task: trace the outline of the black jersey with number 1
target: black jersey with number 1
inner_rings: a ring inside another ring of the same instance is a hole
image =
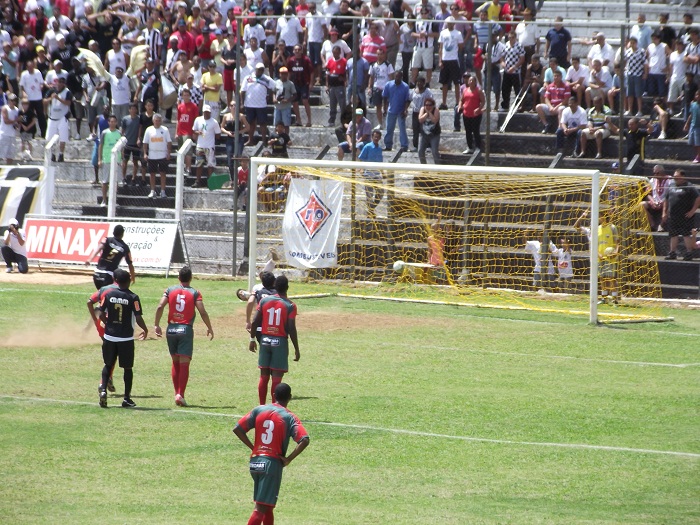
[[[126,259],[127,263],[131,263],[130,249],[128,245],[123,241],[114,237],[108,237],[105,241],[97,265],[97,271],[102,270],[111,273],[118,268],[122,258]]]
[[[105,330],[104,338],[109,341],[122,341],[134,339],[134,315],[142,315],[139,296],[127,289],[114,288],[106,290],[102,296],[100,308],[106,315]]]

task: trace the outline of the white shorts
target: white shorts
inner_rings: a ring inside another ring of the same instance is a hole
[[[669,87],[669,92],[668,96],[667,101],[671,103],[677,103],[679,98],[683,93],[684,78],[678,78],[671,81]]]
[[[216,167],[215,148],[196,148],[196,154],[195,167],[205,166],[210,167]]]
[[[433,65],[434,47],[415,47],[411,67],[415,69],[420,69],[421,67],[426,70],[433,70]]]
[[[218,121],[219,120],[220,112],[220,103],[218,102],[212,102],[204,101],[204,105],[209,105],[211,108],[211,118],[212,118]]]
[[[14,159],[16,154],[16,141],[15,137],[10,137],[0,136],[0,159]]]
[[[596,130],[591,130],[587,128],[582,131],[582,134],[586,136],[587,139],[591,139],[594,138],[596,132],[601,131],[602,131],[602,138],[604,139],[608,138],[611,134],[609,130],[606,128],[604,128]]]
[[[100,178],[100,182],[103,184],[108,184],[110,179],[110,173],[111,163],[103,163],[100,169],[100,173],[99,174]]]
[[[58,120],[47,119],[47,125],[45,138],[48,139],[55,135],[58,135],[60,143],[64,143],[69,141],[69,129],[68,120],[65,118]]]

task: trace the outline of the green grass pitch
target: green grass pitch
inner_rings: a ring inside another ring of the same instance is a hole
[[[298,299],[301,358],[286,377],[295,397],[289,405],[309,430],[312,444],[285,472],[276,518],[279,524],[670,524],[700,523],[700,314],[690,310],[666,311],[676,322],[602,327],[589,327],[584,319],[557,315],[335,298]],[[49,285],[22,285],[22,276],[0,283],[0,334],[0,524],[83,524],[106,523],[151,524],[245,524],[252,509],[252,481],[247,471],[247,450],[231,432],[235,422],[258,402],[256,356],[248,352],[243,303],[234,298],[239,282],[196,279],[217,334],[210,343],[200,318],[196,325],[195,353],[186,397],[191,407],[175,408],[166,343],[150,334],[147,341],[137,343],[133,396],[139,410],[118,409],[121,397],[109,397],[110,409],[99,409],[96,389],[102,364],[99,342],[94,329],[84,332],[88,317],[85,302],[94,289],[88,277],[66,286],[58,273]],[[164,289],[176,280],[141,276],[133,288],[140,296],[151,333],[155,307]],[[290,294],[342,291],[342,286],[291,283]],[[118,393],[123,389],[122,372],[114,371]]]

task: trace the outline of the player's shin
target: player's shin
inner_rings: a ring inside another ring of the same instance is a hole
[[[260,377],[258,386],[259,402],[260,405],[264,405],[266,401],[267,390],[270,377],[269,375],[261,375]]]

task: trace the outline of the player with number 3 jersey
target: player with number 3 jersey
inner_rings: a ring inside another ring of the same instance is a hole
[[[166,330],[166,338],[172,361],[171,375],[175,392],[175,404],[179,406],[187,406],[184,396],[189,376],[189,368],[193,353],[193,345],[194,333],[193,326],[198,310],[207,328],[207,334],[211,340],[214,336],[214,332],[200,292],[190,286],[192,275],[191,269],[185,265],[180,271],[178,276],[180,283],[165,290],[156,310],[155,319],[155,332],[158,337],[162,337],[163,332],[160,326],[160,322],[166,303],[169,307],[168,320],[168,326]]]
[[[260,404],[264,405],[266,401],[267,387],[271,375],[272,377],[271,393],[273,404],[275,401],[274,393],[277,385],[281,383],[283,375],[288,371],[288,338],[290,338],[295,349],[295,356],[294,361],[299,361],[300,355],[295,321],[297,313],[296,305],[286,297],[289,284],[286,276],[281,275],[276,278],[274,287],[277,294],[264,297],[258,305],[256,313],[251,326],[251,334],[255,334],[258,326],[262,327],[258,363],[260,374],[258,390]],[[251,335],[249,351],[256,353],[256,338]]]

